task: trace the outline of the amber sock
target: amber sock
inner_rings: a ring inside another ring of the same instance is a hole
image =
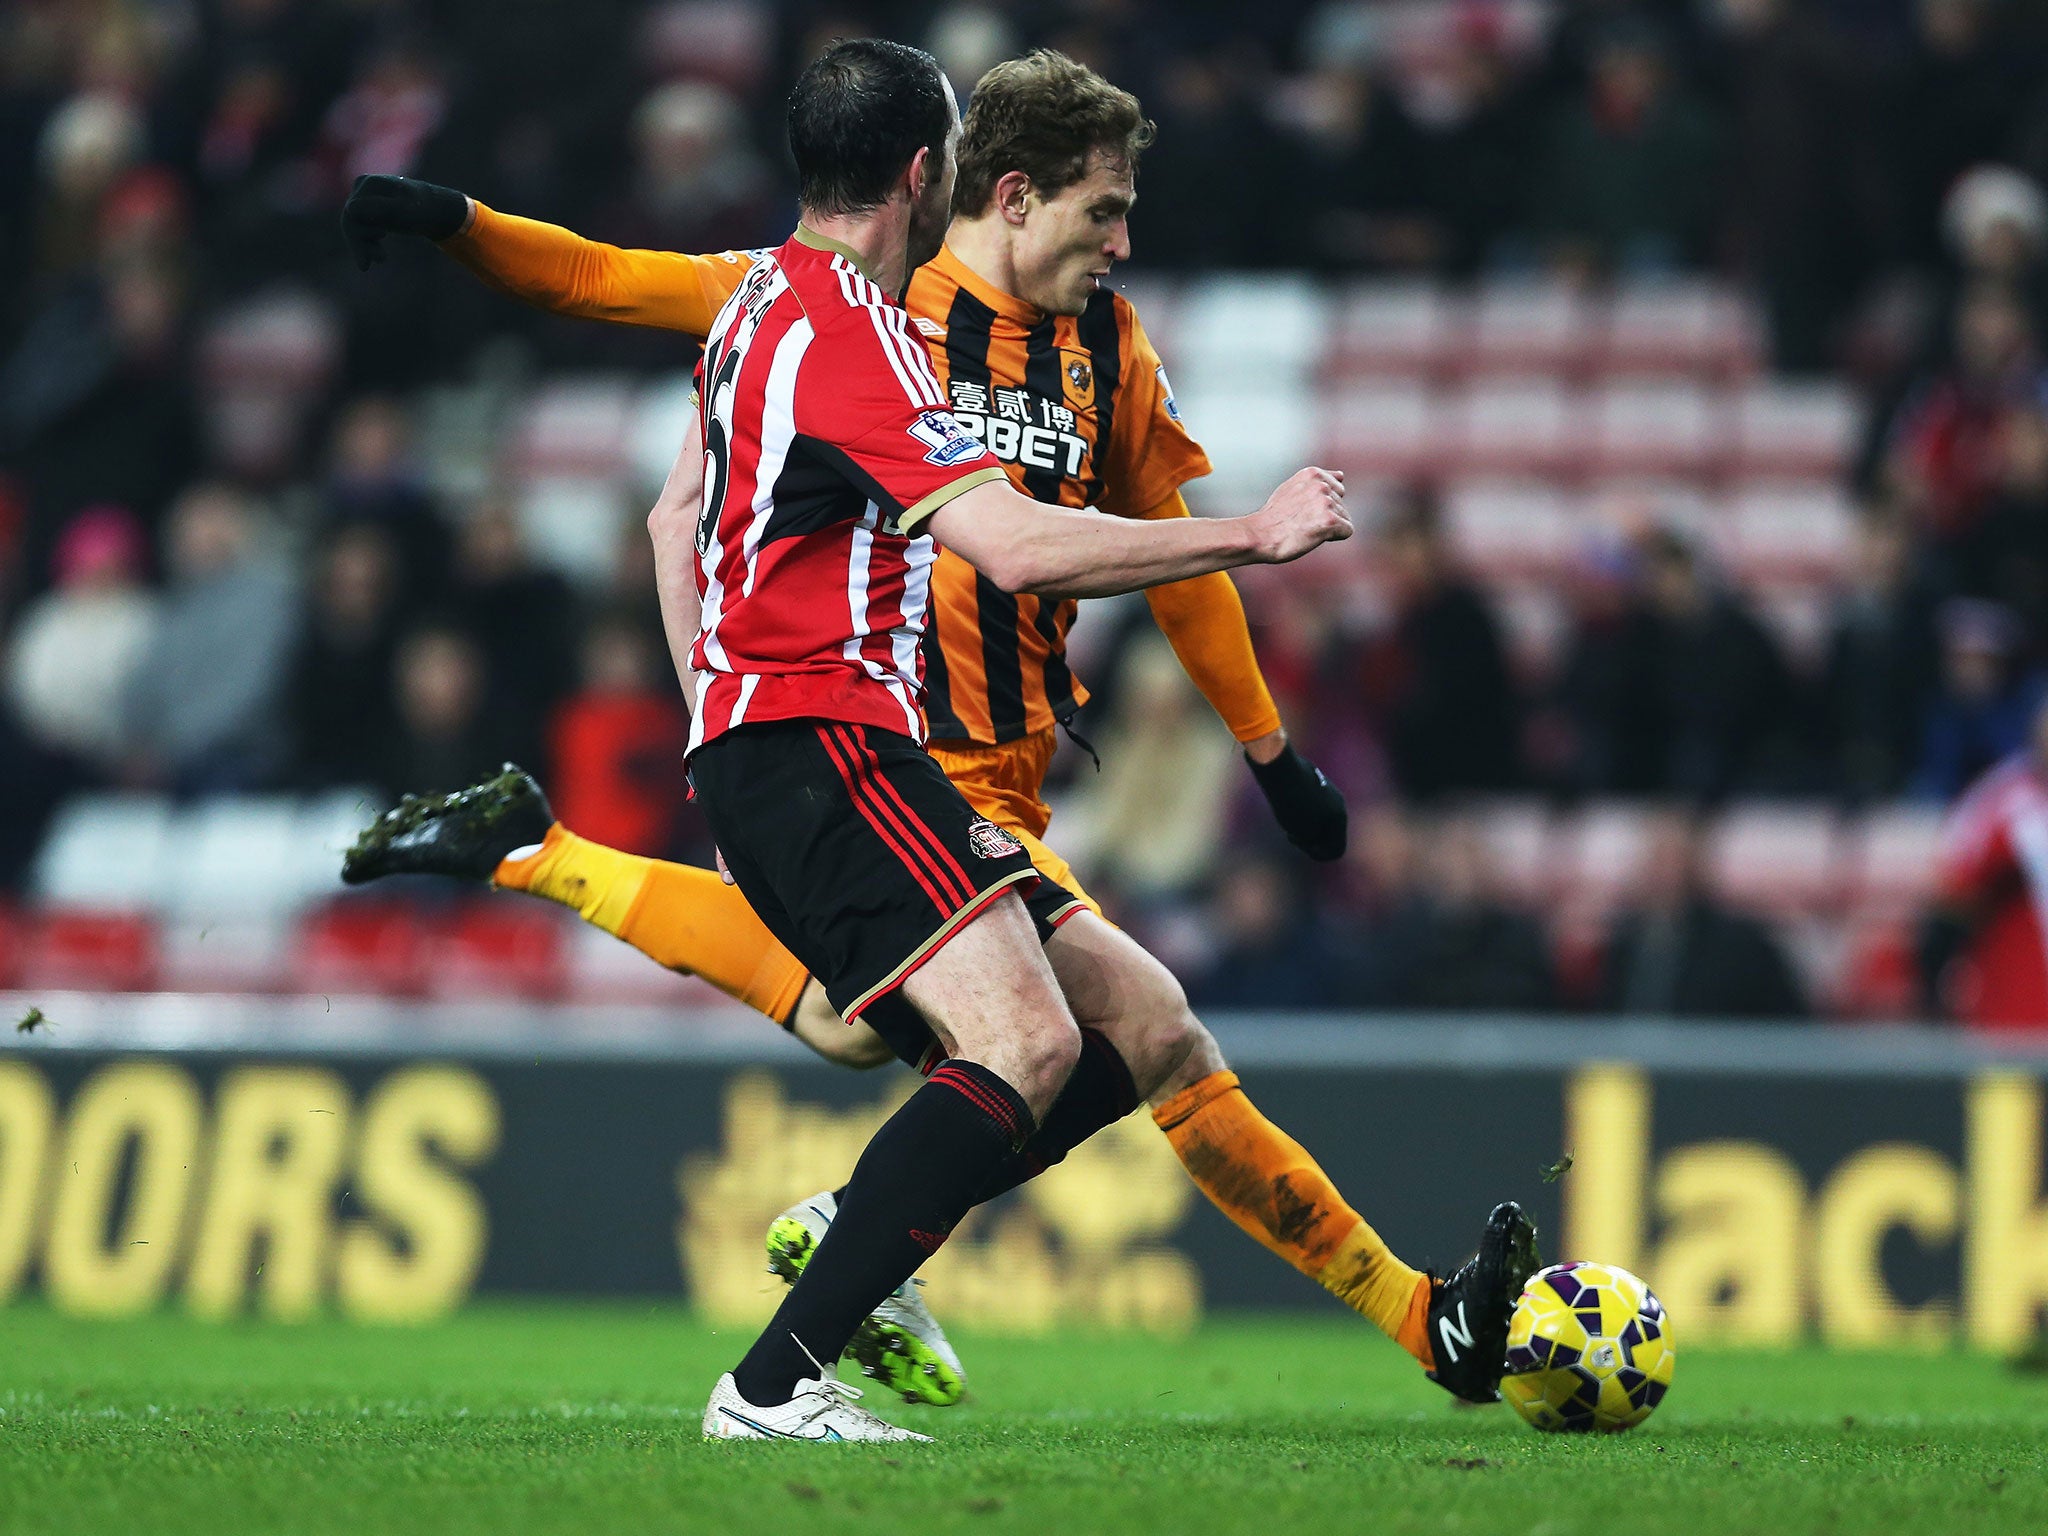
[[[1308,1152],[1262,1115],[1243,1092],[1236,1075],[1226,1070],[1210,1074],[1154,1109],[1154,1117],[1197,1186],[1241,1229],[1374,1323],[1429,1369],[1435,1367],[1427,1335],[1428,1277],[1399,1260],[1370,1225],[1344,1199]]]
[[[576,910],[586,921],[623,940],[668,969],[699,976],[723,992],[780,1023],[789,1019],[808,980],[807,970],[762,924],[736,887],[727,885],[715,871],[632,855],[582,839],[556,823],[532,855],[500,862],[493,881],[500,888],[527,892]]]

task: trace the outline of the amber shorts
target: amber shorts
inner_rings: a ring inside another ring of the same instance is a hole
[[[1101,906],[1081,887],[1068,863],[1042,840],[1052,813],[1042,797],[1043,782],[1057,745],[1057,730],[1050,727],[1017,740],[994,746],[962,741],[928,743],[929,750],[949,779],[976,810],[1021,840],[1033,865],[1050,885],[1039,887],[1059,909],[1032,912],[1042,928],[1056,925],[1084,907],[1101,917]]]

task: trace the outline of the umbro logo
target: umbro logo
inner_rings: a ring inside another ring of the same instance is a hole
[[[909,1237],[928,1255],[935,1253],[945,1240],[945,1234],[941,1233],[937,1234],[913,1228],[909,1230]]]
[[[1465,1302],[1459,1301],[1457,1308],[1455,1325],[1449,1313],[1439,1318],[1438,1325],[1444,1352],[1451,1363],[1456,1363],[1461,1357],[1459,1345],[1469,1348],[1475,1344],[1475,1337],[1466,1319]]]

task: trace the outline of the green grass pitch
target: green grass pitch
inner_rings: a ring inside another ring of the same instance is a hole
[[[1370,1330],[1338,1320],[1220,1319],[1184,1341],[1119,1336],[961,1340],[976,1396],[952,1411],[884,1406],[891,1416],[943,1437],[931,1447],[704,1445],[697,1427],[707,1389],[747,1340],[704,1328],[673,1307],[487,1304],[432,1328],[381,1331],[338,1324],[210,1326],[170,1315],[114,1324],[65,1320],[35,1305],[0,1311],[0,1533],[39,1533],[525,1533],[1150,1532],[1331,1536],[1344,1532],[1685,1533],[2048,1531],[2048,1381],[1975,1357],[1683,1352],[1673,1394],[1648,1425],[1621,1437],[1540,1437],[1502,1408],[1461,1411]]]

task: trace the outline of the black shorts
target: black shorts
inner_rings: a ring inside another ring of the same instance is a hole
[[[1051,933],[1050,915],[1072,908],[1077,898],[1037,874],[1021,842],[971,807],[929,754],[905,736],[867,726],[808,719],[740,726],[701,746],[691,757],[691,778],[715,840],[737,885],[771,932],[809,968],[843,1017],[856,1018],[890,994],[969,920],[1009,888],[1025,897],[1042,939]],[[869,1020],[900,1055],[916,1053],[881,1027],[883,1015],[902,1033],[914,1009],[880,1007]]]

